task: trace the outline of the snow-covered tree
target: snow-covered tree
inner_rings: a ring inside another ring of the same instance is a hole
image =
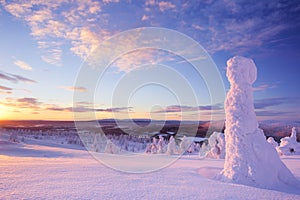
[[[191,141],[185,136],[184,135],[180,144],[180,151],[182,154],[186,152],[190,146],[191,145]]]
[[[293,126],[291,136],[289,137],[285,137],[280,140],[280,146],[279,146],[276,148],[279,154],[281,155],[285,155],[300,154],[300,143],[297,142],[297,135],[295,126],[294,128]]]
[[[164,153],[164,138],[161,136],[159,136],[159,139],[157,143],[157,153]]]
[[[208,140],[208,144],[209,150],[206,155],[206,157],[210,158],[219,159],[224,159],[225,157],[225,137],[223,133],[218,132],[214,132],[209,138]]]
[[[187,152],[191,154],[192,153],[195,151],[195,143],[193,142],[192,141],[186,151]]]
[[[173,136],[171,136],[169,140],[169,142],[167,148],[167,152],[165,152],[169,155],[174,155],[176,152],[176,145],[175,140]]]
[[[254,109],[252,84],[255,82],[257,74],[257,70],[253,60],[247,58],[236,56],[227,61],[227,76],[231,86],[225,101],[226,127],[225,132],[226,152],[224,168],[219,178],[225,181],[239,183],[247,185],[252,185],[265,188],[274,188],[279,186],[286,187],[286,185],[293,187],[299,183],[290,171],[284,164],[279,157],[275,149],[267,143],[263,131],[259,128]]]
[[[199,151],[199,154],[198,154],[200,158],[205,158],[208,153],[210,150],[210,146],[208,144],[204,143],[203,143]]]
[[[105,141],[105,138],[101,136],[102,135],[96,133],[94,137],[93,146],[92,145],[92,150],[96,152],[103,152],[104,144],[103,146],[103,141]]]
[[[273,146],[275,149],[278,145],[278,144],[274,139],[273,137],[269,137],[267,140],[267,142]]]
[[[146,149],[146,153],[150,153],[154,154],[158,153],[159,148],[158,147],[159,140],[157,138],[153,137],[152,139],[152,143],[147,145]]]
[[[150,148],[151,150],[152,155],[153,154],[156,154],[158,150],[157,145],[154,143],[152,143]]]

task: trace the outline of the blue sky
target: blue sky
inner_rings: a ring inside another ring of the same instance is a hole
[[[84,95],[90,91],[86,88],[75,85],[77,75],[84,60],[102,42],[118,33],[135,28],[148,27],[158,27],[172,29],[187,35],[202,45],[216,64],[227,90],[230,88],[226,76],[226,60],[235,55],[250,57],[255,61],[258,69],[258,78],[254,85],[254,92],[256,111],[259,119],[300,120],[300,80],[299,76],[300,72],[300,4],[296,1],[286,1],[267,0],[259,2],[222,0],[218,1],[209,0],[201,1],[156,1],[152,0],[140,1],[102,0],[104,1],[82,0],[67,1],[63,0],[51,1],[34,0],[30,1],[10,1],[0,0],[0,7],[0,119],[36,119],[69,120],[73,118],[72,108],[74,91]],[[113,117],[126,118],[129,110],[129,117],[139,118],[150,117],[158,119],[179,119],[183,111],[194,117],[200,112],[200,120],[206,120],[211,113],[222,118],[222,101],[211,104],[204,80],[195,76],[191,67],[177,57],[161,51],[146,50],[132,53],[115,62],[107,71],[95,95],[94,106],[87,102],[80,102],[73,111],[83,113],[96,110],[98,118],[108,118]],[[159,61],[165,65],[171,66],[186,78],[195,92],[200,105],[192,105],[187,102],[180,104],[169,89],[154,85],[146,86],[134,93],[130,100],[111,103],[111,96],[114,92],[112,87],[124,76],[145,76],[148,70],[139,66]]]

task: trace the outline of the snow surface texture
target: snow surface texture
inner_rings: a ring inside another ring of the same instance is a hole
[[[285,137],[280,140],[280,146],[279,146],[276,148],[279,154],[282,155],[287,155],[300,154],[300,143],[297,142],[297,135],[295,126],[294,128],[293,126],[291,136],[289,137]]]
[[[200,160],[197,155],[184,155],[173,164],[161,170],[152,173],[134,174],[120,172],[107,167],[96,160],[82,147],[77,149],[80,146],[73,144],[65,144],[61,145],[55,144],[52,140],[27,139],[25,143],[18,143],[8,142],[8,136],[2,139],[0,134],[0,199],[43,199],[47,200],[60,199],[99,199],[103,200],[110,199],[126,200],[131,199],[187,199],[191,200],[196,199],[218,200],[225,199],[245,199],[249,200],[264,199],[280,200],[287,199],[300,199],[300,191],[289,188],[282,192],[257,188],[241,185],[224,183],[210,178],[221,171],[224,164],[224,159],[208,159]],[[300,155],[295,155],[281,158],[299,179],[300,177]],[[136,163],[141,166],[152,165],[162,160],[169,155],[148,154],[144,154],[140,162]],[[124,166],[132,164],[125,158],[117,161]],[[115,154],[96,153],[110,158]],[[148,157],[153,157],[157,159],[149,160]]]
[[[208,145],[210,150],[207,152],[206,157],[209,158],[220,159],[224,159],[225,157],[225,137],[223,133],[218,132],[214,132],[209,138],[208,141]]]
[[[227,76],[231,86],[225,101],[226,125],[225,134],[226,148],[226,152],[224,168],[218,178],[226,182],[230,182],[270,189],[277,189],[283,187],[300,187],[300,185],[298,181],[280,159],[280,158],[274,147],[267,142],[262,130],[258,128],[258,124],[254,110],[252,85],[256,79],[257,74],[257,70],[253,60],[247,58],[235,56],[227,61]]]

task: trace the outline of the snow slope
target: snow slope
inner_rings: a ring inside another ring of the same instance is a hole
[[[224,164],[224,160],[206,159],[202,160],[195,156],[184,156],[171,165],[155,172],[137,174],[125,173],[111,169],[95,160],[88,152],[81,149],[67,148],[51,145],[45,141],[39,141],[29,144],[19,144],[7,142],[3,140],[0,143],[0,199],[219,199],[300,199],[300,191],[287,191],[283,192],[221,182],[212,179],[214,175],[220,172]],[[283,157],[283,161],[295,175],[300,180],[300,156],[292,156],[290,157]],[[165,156],[149,155],[144,156],[154,156],[151,162],[155,161],[158,162]],[[120,161],[121,165],[128,165],[128,162]],[[102,154],[101,157],[112,156],[107,154]]]

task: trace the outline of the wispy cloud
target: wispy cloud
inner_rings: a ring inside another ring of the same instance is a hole
[[[78,28],[77,27],[67,32],[66,38],[72,41],[72,46],[70,49],[73,53],[81,57],[82,58],[86,58],[92,51],[96,49],[96,48],[100,43],[101,39],[102,39],[106,38],[109,34],[109,32],[104,30],[102,30],[97,33],[93,32],[90,28],[86,27]]]
[[[0,73],[0,79],[7,80],[14,83],[18,83],[19,81],[27,83],[37,83],[37,82],[31,79],[18,75],[9,73],[1,72]]]
[[[42,56],[41,55],[42,60],[46,62],[47,63],[60,66],[62,64],[60,63],[62,56],[62,50],[58,48],[57,49],[53,48],[47,50],[47,54]]]
[[[192,26],[194,29],[202,31],[206,29],[205,28],[197,24],[192,24]]]
[[[236,1],[229,1],[225,0],[219,1],[186,1],[179,6],[175,5],[174,1],[171,2],[177,7],[172,9],[173,13],[166,12],[162,15],[157,1],[147,0],[145,4],[145,13],[149,18],[150,24],[157,26],[161,26],[178,30],[191,36],[195,39],[207,50],[211,53],[222,51],[228,51],[235,54],[240,53],[248,54],[254,51],[257,53],[266,49],[270,49],[268,45],[272,44],[272,48],[277,45],[282,45],[282,42],[278,41],[280,34],[299,25],[300,16],[297,13],[300,8],[299,4],[294,1],[284,2],[270,0],[252,3],[246,0]],[[170,21],[175,22],[170,24]]]
[[[12,88],[7,87],[3,86],[0,85],[0,94],[11,94],[12,92]]]
[[[16,60],[14,63],[15,65],[22,69],[31,71],[32,69],[32,67],[28,64],[25,62],[20,60]]]
[[[66,90],[72,91],[85,92],[87,91],[87,88],[78,86],[77,87],[73,86],[62,86],[60,87]]]
[[[118,0],[102,0],[103,2],[103,3],[107,4],[112,3],[118,3],[120,1]]]
[[[53,105],[45,108],[46,110],[55,111],[73,112],[101,112],[116,113],[120,113],[132,111],[130,110],[133,108],[129,107],[122,107],[104,108],[94,108],[87,106],[82,106],[66,107],[62,107]]]
[[[222,110],[223,108],[223,106],[219,104],[215,105],[212,105],[196,106],[177,105],[171,105],[161,109],[153,111],[153,113],[165,113],[182,112],[186,112],[203,111],[212,111]]]
[[[116,113],[129,112],[131,109],[131,107],[124,107],[106,108],[95,108],[84,106],[66,107],[53,106],[55,105],[48,107],[46,107],[46,110],[55,111],[73,112],[103,112]]]
[[[160,1],[162,2],[158,2],[158,4],[160,11],[164,12],[164,11],[172,9],[175,9],[176,7],[172,2],[164,1]]]
[[[133,28],[145,26],[156,26],[174,29],[184,33],[195,39],[211,53],[222,51],[228,51],[232,53],[245,53],[253,51],[257,52],[269,44],[276,45],[283,43],[276,37],[288,29],[293,28],[295,24],[299,25],[300,18],[298,14],[299,4],[295,1],[279,2],[281,1],[263,1],[252,3],[246,0],[236,1],[229,1],[225,0],[219,1],[167,1],[145,0],[144,2],[134,3],[131,1],[122,2],[118,3],[120,0],[105,0],[101,1],[89,0],[84,1],[80,0],[69,1],[65,0],[52,1],[32,0],[27,1],[22,0],[18,1],[1,1],[4,9],[20,20],[24,21],[30,28],[31,34],[37,41],[38,47],[44,50],[42,58],[45,62],[56,65],[60,65],[62,61],[63,49],[68,49],[74,54],[83,59],[85,59],[102,41],[116,33]],[[144,9],[140,9],[136,12],[132,12],[132,8],[136,8],[137,5]],[[121,9],[123,15],[119,15]]]
[[[13,89],[8,87],[2,86],[0,85],[0,90],[4,90],[11,91]]]
[[[269,117],[280,116],[284,116],[294,114],[293,112],[285,111],[280,111],[268,110],[264,110],[262,111],[257,111],[255,112],[257,116],[265,116]]]
[[[300,97],[276,97],[274,98],[268,98],[255,100],[254,105],[256,109],[265,109],[270,107],[282,105],[286,105],[291,104],[289,105],[298,104],[300,103]]]
[[[70,2],[65,0],[51,1],[32,0],[28,1],[9,2],[3,1],[1,2],[4,8],[10,13],[16,17],[26,22],[29,26],[31,30],[31,35],[36,38],[40,48],[44,49],[44,54],[42,58],[45,62],[56,65],[60,65],[62,57],[62,46],[68,41],[70,42],[71,46],[70,50],[82,58],[85,58],[99,43],[100,34],[95,34],[95,31],[91,29],[95,24],[92,23],[98,20],[95,19],[101,10],[100,2],[91,0],[82,1],[78,0]],[[58,12],[56,11],[62,7],[64,7],[64,12]],[[76,32],[74,38],[69,36]],[[103,30],[97,30],[97,33],[105,31]],[[106,3],[113,2],[117,2],[115,1],[106,1]],[[42,43],[46,44],[48,45],[39,45]]]
[[[35,98],[33,98],[23,97],[25,98],[21,98],[17,99],[17,102],[22,104],[26,106],[27,105],[38,105],[42,103],[40,102]]]
[[[11,107],[18,108],[23,108],[38,109],[41,107],[39,106],[43,104],[36,99],[37,98],[29,97],[25,97],[23,98],[16,98],[18,99],[10,98],[5,98],[5,101],[2,101],[0,104]]]
[[[21,109],[30,109],[34,111],[32,112],[52,111],[63,112],[98,112],[117,113],[125,113],[130,112],[132,111],[132,107],[121,107],[99,108],[94,108],[94,106],[87,102],[79,102],[74,106],[60,106],[58,105],[45,103],[34,97],[25,97],[21,98],[5,98],[5,100],[0,102],[0,105],[4,105],[4,106],[18,109],[22,111]]]
[[[262,84],[253,88],[253,91],[264,91],[268,89],[276,88],[276,85]]]
[[[143,21],[145,21],[149,19],[149,16],[145,15],[143,15],[141,19]]]
[[[111,108],[107,108],[103,109],[99,108],[100,109],[95,109],[95,111],[100,112],[112,112],[110,113],[119,112],[128,112],[132,110],[132,107],[115,107]]]
[[[162,12],[164,12],[168,10],[174,10],[176,7],[176,5],[169,1],[161,1],[151,0],[147,0],[145,1],[146,11],[151,8],[156,7]]]
[[[147,49],[139,50],[130,52],[119,57],[112,65],[117,67],[119,72],[120,71],[127,72],[145,67],[146,64],[148,68],[152,66],[150,65],[162,64],[166,63],[164,62],[174,61],[177,59],[175,55],[170,54],[166,52],[149,48]],[[179,63],[178,61],[177,64]]]
[[[7,80],[13,82],[17,82],[16,78],[9,75],[5,73],[0,72],[0,79],[1,79]]]

